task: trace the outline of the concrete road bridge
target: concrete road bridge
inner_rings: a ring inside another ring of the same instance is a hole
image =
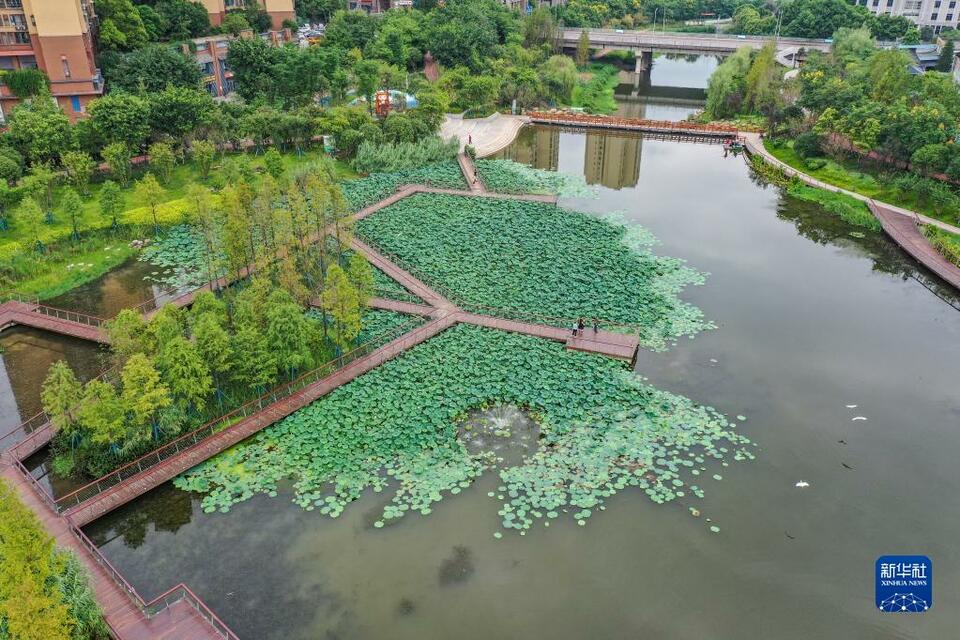
[[[800,49],[809,50],[829,51],[832,44],[829,40],[796,38],[776,38],[761,36],[742,36],[727,34],[709,34],[599,29],[586,29],[590,39],[591,48],[601,50],[629,50],[636,55],[636,72],[640,72],[649,69],[653,52],[706,55],[727,55],[742,47],[761,48],[770,41],[775,42],[778,51],[790,49],[795,51]],[[562,46],[566,49],[575,49],[584,29],[564,29],[561,33]]]

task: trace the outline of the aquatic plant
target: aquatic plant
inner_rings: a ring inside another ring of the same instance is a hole
[[[627,227],[613,221],[536,202],[497,200],[417,193],[358,222],[357,233],[410,266],[418,276],[455,297],[461,304],[490,306],[520,315],[531,313],[562,319],[591,318],[635,325],[645,346],[663,349],[671,338],[692,334],[711,326],[697,308],[680,300],[677,295],[686,285],[703,283],[704,275],[685,266],[681,260],[651,254],[652,236],[639,226]]]
[[[341,183],[344,196],[352,210],[357,210],[380,201],[396,191],[397,186],[408,184],[422,184],[442,188],[466,189],[467,185],[458,164],[454,161],[427,165],[422,167],[389,173],[376,173],[364,178]]]
[[[481,160],[476,161],[477,170],[486,187],[492,191],[502,193],[527,193],[552,194],[568,197],[596,197],[596,189],[587,185],[583,177],[559,172],[536,169],[520,163],[509,160]]]
[[[657,503],[688,495],[703,497],[702,474],[728,456],[738,460],[752,458],[745,438],[734,431],[734,425],[715,410],[649,386],[621,364],[599,356],[564,350],[562,345],[532,337],[460,324],[342,387],[241,444],[182,475],[173,482],[181,489],[206,493],[201,504],[206,512],[224,511],[258,493],[277,494],[280,481],[292,478],[295,503],[335,518],[368,488],[378,492],[391,488],[396,492],[375,526],[379,528],[414,511],[426,516],[445,495],[456,495],[498,462],[492,451],[471,454],[457,437],[458,424],[472,408],[500,402],[528,408],[541,424],[540,449],[514,466],[500,469],[501,487],[495,495],[501,502],[502,526],[524,532],[537,521],[555,518],[566,510],[581,522],[603,507],[606,499],[626,487],[638,486]]]
[[[207,258],[204,237],[194,225],[182,224],[171,227],[169,231],[141,252],[139,259],[157,266],[158,270],[144,278],[167,287],[197,287],[209,281]]]

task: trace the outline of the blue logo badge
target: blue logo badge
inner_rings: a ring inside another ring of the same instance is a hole
[[[876,582],[875,599],[877,608],[882,612],[897,613],[923,613],[932,607],[932,563],[927,556],[890,555],[879,557],[876,562]]]

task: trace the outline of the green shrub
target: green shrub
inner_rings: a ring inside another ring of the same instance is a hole
[[[823,158],[808,158],[804,163],[805,167],[811,171],[815,171],[821,169],[827,165],[827,160]]]
[[[793,148],[796,153],[802,158],[809,158],[823,155],[822,142],[822,137],[813,131],[809,131],[798,135],[794,141]]]

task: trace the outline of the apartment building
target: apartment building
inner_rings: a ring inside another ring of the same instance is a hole
[[[205,90],[215,98],[225,98],[231,95],[235,90],[233,74],[227,63],[227,55],[230,44],[235,38],[229,35],[218,35],[194,39],[194,47],[183,45],[184,54],[193,56],[201,70],[203,77],[202,82]],[[288,28],[261,34],[255,34],[251,31],[241,32],[239,37],[244,38],[260,37],[273,46],[281,46],[294,40],[294,35]]]
[[[88,103],[103,94],[103,81],[94,59],[92,26],[96,21],[91,0],[0,0],[0,71],[39,67],[50,79],[52,93],[59,106],[74,120],[83,116]],[[0,123],[18,101],[3,85],[0,89]]]
[[[931,27],[936,34],[943,30],[956,28],[960,19],[960,8],[958,8],[958,0],[854,0],[854,4],[865,7],[875,14],[885,14],[893,16],[903,16],[922,27]]]
[[[295,20],[294,0],[257,0],[258,4],[271,16],[273,29],[280,29],[285,20]],[[228,11],[244,8],[245,0],[199,0],[207,10],[211,24],[215,26],[219,25]]]

